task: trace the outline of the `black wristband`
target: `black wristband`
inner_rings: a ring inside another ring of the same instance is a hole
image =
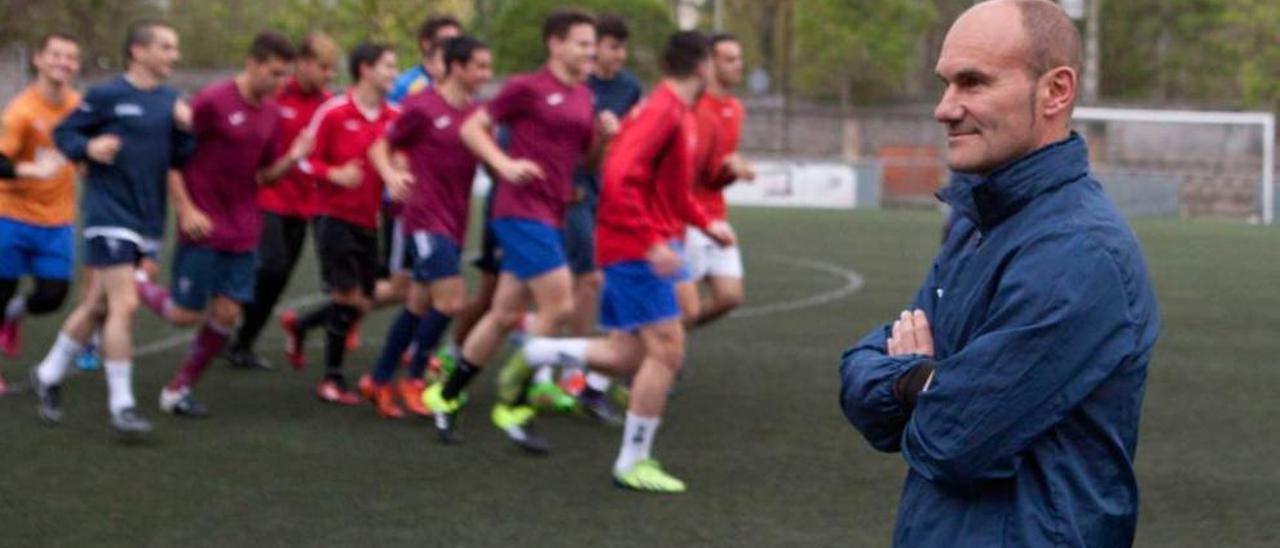
[[[909,369],[898,377],[894,384],[894,396],[903,406],[908,414],[913,411],[919,393],[924,390],[926,384],[933,373],[936,365],[932,360],[925,359],[915,364]]]
[[[0,154],[0,178],[7,179],[12,179],[16,178],[16,171],[14,165],[7,156]]]

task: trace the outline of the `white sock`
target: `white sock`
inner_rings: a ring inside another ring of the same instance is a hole
[[[563,364],[578,368],[585,366],[585,356],[589,340],[582,338],[567,338],[533,337],[528,340],[523,350],[526,361],[530,367],[537,367],[558,364]]]
[[[27,312],[27,299],[25,295],[15,295],[9,300],[5,309],[4,321],[9,322],[19,320],[25,316]]]
[[[600,392],[604,392],[608,390],[612,382],[610,377],[594,371],[587,371],[585,378],[586,385],[592,389]]]
[[[60,332],[57,339],[47,355],[37,367],[37,375],[41,383],[48,385],[58,385],[66,376],[71,364],[83,349],[82,345],[64,333]]]
[[[554,369],[550,366],[541,366],[537,368],[533,377],[533,382],[537,384],[552,383],[554,382]]]
[[[109,392],[109,409],[113,415],[125,409],[136,406],[132,388],[132,367],[130,359],[122,360],[105,360],[104,364]]]
[[[638,462],[650,458],[652,442],[660,423],[660,417],[643,417],[627,412],[621,447],[614,466],[614,472],[620,474],[631,470]]]

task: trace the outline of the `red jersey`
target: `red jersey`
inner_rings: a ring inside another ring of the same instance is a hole
[[[466,227],[470,208],[472,187],[479,161],[461,141],[460,126],[478,106],[472,104],[457,108],[449,104],[434,87],[409,96],[403,103],[401,116],[388,129],[387,140],[392,148],[405,152],[414,181],[412,189],[400,215],[407,232],[423,230],[448,237],[460,247],[464,246]]]
[[[485,108],[494,121],[508,126],[510,138],[507,153],[513,158],[530,160],[538,164],[546,178],[514,185],[504,181],[497,187],[493,207],[493,219],[512,218],[534,220],[557,228],[562,226],[568,205],[573,197],[573,174],[591,145],[594,130],[593,94],[585,84],[566,85],[555,77],[548,68],[511,78],[497,95]]]
[[[383,182],[367,158],[368,148],[380,137],[385,134],[387,126],[398,116],[399,109],[384,100],[376,110],[363,111],[349,93],[332,98],[318,109],[307,130],[315,138],[315,144],[309,157],[301,166],[303,170],[316,178],[319,200],[318,214],[334,217],[357,225],[377,229],[378,216],[382,202]],[[355,188],[346,188],[331,182],[328,177],[329,170],[338,168],[353,160],[361,166],[362,178]]]
[[[623,122],[620,131],[609,147],[602,169],[603,180],[597,222],[597,261],[603,266],[627,261],[644,260],[647,251],[655,244],[682,237],[687,224],[704,229],[712,222],[692,195],[695,165],[693,161],[697,138],[696,121],[690,109],[667,83],[658,86],[648,98],[635,107]]]
[[[213,223],[212,233],[196,242],[179,230],[181,240],[185,243],[194,243],[220,251],[243,252],[257,249],[262,220],[255,198],[258,188],[257,173],[275,161],[280,128],[278,106],[270,98],[257,105],[251,104],[244,99],[234,79],[203,88],[192,100],[193,130],[197,143],[196,151],[183,168],[185,186],[195,207],[207,215]]]
[[[725,163],[725,159],[738,149],[744,113],[741,103],[732,95],[716,96],[710,93],[704,93],[694,109],[698,128],[698,143],[696,155],[697,171],[693,194],[711,218],[718,220],[727,219],[727,208],[723,195],[723,189],[735,181],[735,176]]]
[[[317,209],[316,180],[295,166],[287,171],[275,184],[263,186],[258,190],[257,203],[262,210],[282,215],[307,218],[315,214]],[[276,144],[275,157],[279,158],[287,153],[294,140],[308,125],[319,106],[331,98],[331,93],[323,89],[310,93],[305,93],[295,79],[290,79],[276,99],[280,112],[280,124],[279,138]]]

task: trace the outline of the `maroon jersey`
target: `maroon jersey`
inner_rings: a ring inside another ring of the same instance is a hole
[[[383,182],[367,158],[368,149],[376,139],[385,134],[388,125],[399,114],[399,109],[383,101],[376,110],[367,112],[362,110],[348,92],[325,103],[314,116],[308,129],[314,137],[315,143],[311,154],[301,166],[304,171],[316,177],[319,200],[318,213],[370,228],[377,229],[379,209],[382,203]],[[329,170],[338,168],[353,160],[361,166],[362,178],[355,188],[346,188],[331,182],[328,177]]]
[[[212,84],[198,93],[192,101],[194,134],[197,142],[196,151],[183,170],[187,190],[194,205],[209,217],[213,224],[213,231],[205,238],[195,243],[222,251],[241,252],[256,249],[261,229],[261,219],[256,200],[258,189],[257,172],[275,159],[279,128],[279,111],[274,100],[268,99],[255,106],[244,99],[233,80]],[[188,236],[180,231],[183,243],[194,243]]]
[[[485,109],[496,122],[507,126],[510,139],[507,152],[513,158],[530,160],[538,164],[546,177],[516,185],[501,180],[494,199],[493,219],[514,218],[538,221],[557,228],[562,225],[567,207],[573,195],[572,177],[576,168],[591,145],[594,127],[593,97],[589,88],[583,84],[567,85],[557,79],[548,68],[511,78]]]
[[[258,203],[261,209],[281,215],[306,218],[312,216],[317,208],[316,181],[295,166],[283,175],[279,181],[272,185],[264,185],[258,192]],[[332,94],[322,88],[312,93],[305,93],[295,79],[291,79],[280,92],[276,99],[280,112],[280,131],[276,149],[277,158],[286,154],[296,137],[305,130],[319,106],[330,99]]]
[[[459,247],[463,247],[470,206],[470,193],[479,161],[462,142],[459,130],[462,123],[476,108],[475,103],[457,109],[446,101],[435,88],[429,88],[403,101],[401,115],[389,128],[387,138],[392,148],[406,152],[414,182],[410,195],[399,216],[408,232],[423,230],[449,237]]]

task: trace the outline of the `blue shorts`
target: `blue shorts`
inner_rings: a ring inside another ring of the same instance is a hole
[[[154,260],[157,256],[160,245],[160,241],[143,237],[127,229],[109,227],[107,228],[94,227],[85,229],[84,233],[85,251],[85,264],[91,267],[109,267],[125,265],[136,265],[145,258]]]
[[[692,272],[689,265],[688,256],[684,240],[673,239],[668,242],[671,248],[676,252],[680,259],[680,266],[676,273],[670,278],[676,284],[693,281]]]
[[[72,225],[46,227],[0,217],[0,279],[16,279],[28,274],[43,279],[69,280],[72,276],[73,264],[74,233]]]
[[[204,310],[210,298],[215,295],[220,295],[241,304],[252,303],[255,287],[257,255],[256,251],[240,252],[228,252],[197,245],[178,245],[173,259],[171,295],[175,303],[187,310],[200,311]]]
[[[461,275],[461,252],[457,244],[450,239],[442,235],[426,231],[416,231],[406,237],[409,241],[408,250],[409,259],[412,266],[413,279],[418,282],[430,282],[441,279]]]
[[[579,200],[572,204],[567,211],[564,235],[568,262],[571,272],[575,275],[587,274],[596,270],[595,253],[595,238],[596,216],[598,205],[598,193],[591,185],[577,184],[574,191],[579,193]]]
[[[603,269],[605,281],[601,299],[599,323],[608,330],[633,331],[643,327],[679,319],[681,315],[675,292],[674,281],[658,276],[647,261],[628,261],[607,266]]]
[[[501,265],[502,271],[512,273],[522,281],[537,277],[567,264],[562,235],[560,231],[544,223],[523,219],[505,218],[491,221],[491,225],[502,251]]]

